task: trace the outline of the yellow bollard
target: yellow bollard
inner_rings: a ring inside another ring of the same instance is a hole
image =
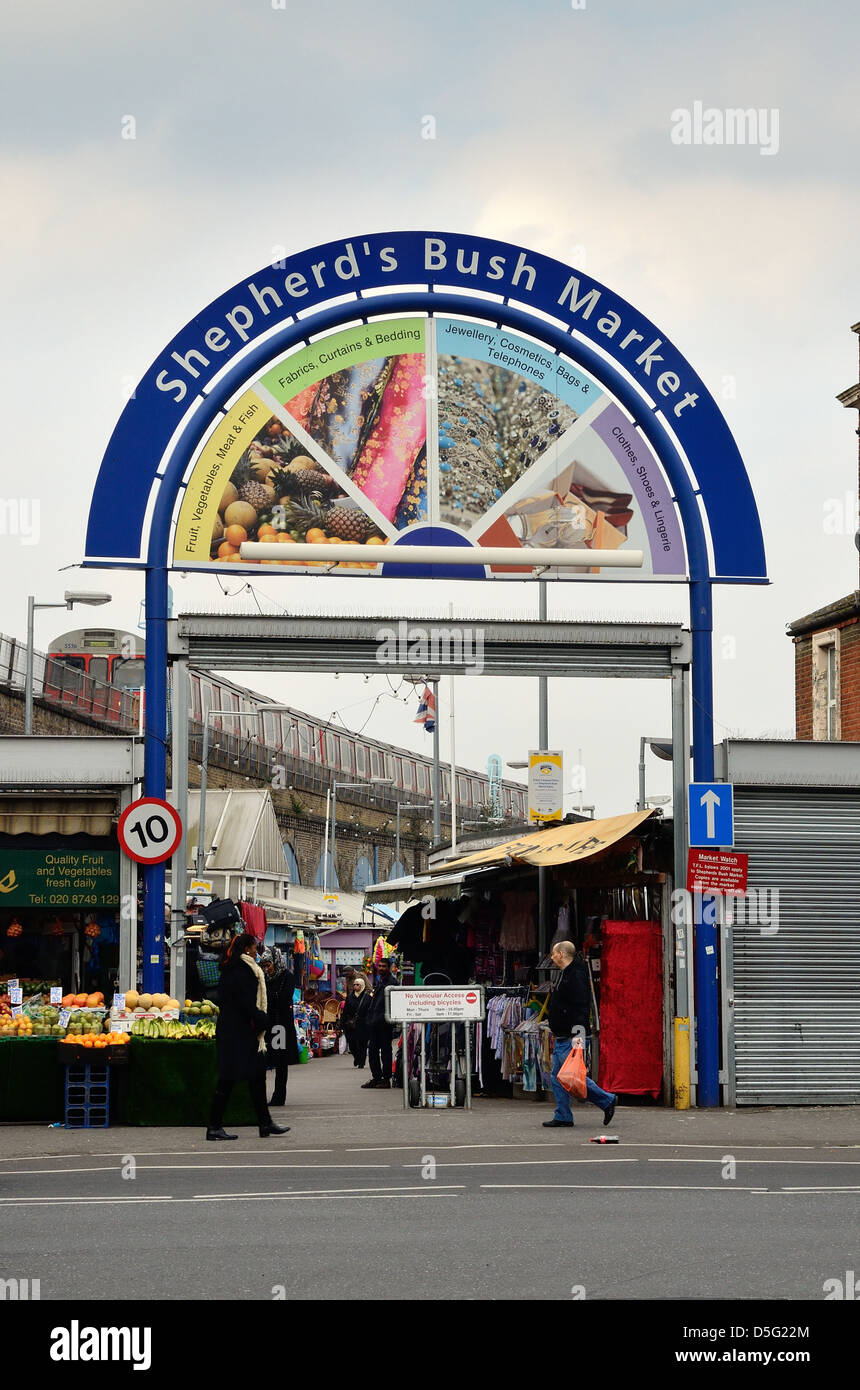
[[[687,1110],[690,1106],[690,1017],[675,1017],[674,1022],[674,1108],[678,1110]]]

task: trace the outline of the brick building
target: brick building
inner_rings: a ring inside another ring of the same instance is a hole
[[[790,623],[787,630],[795,646],[795,735],[798,740],[836,741],[860,741],[860,591],[859,587],[846,596]],[[860,372],[858,368],[858,382],[836,397],[844,407],[860,411]],[[851,506],[844,508],[842,531],[853,531],[858,552],[860,548],[856,503],[852,501]],[[860,430],[858,426],[858,494],[860,499]],[[851,330],[860,337],[860,322]]]

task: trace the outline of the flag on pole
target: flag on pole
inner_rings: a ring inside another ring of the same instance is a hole
[[[426,685],[420,700],[416,716],[413,722],[423,724],[426,732],[431,734],[435,731],[436,715],[436,703],[434,695]]]

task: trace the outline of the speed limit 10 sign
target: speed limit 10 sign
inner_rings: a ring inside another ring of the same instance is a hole
[[[120,847],[127,856],[142,864],[157,864],[171,857],[175,852],[181,839],[182,829],[181,820],[176,810],[167,802],[157,798],[140,798],[123,811],[118,822],[118,836]]]

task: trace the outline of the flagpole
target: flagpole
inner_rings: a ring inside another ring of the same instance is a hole
[[[441,840],[441,778],[440,755],[439,714],[439,680],[437,679],[431,683],[434,699],[433,761],[434,789],[433,822],[433,847],[437,848]]]
[[[451,854],[457,854],[457,797],[456,774],[455,727],[454,676],[452,672],[449,678],[450,724],[451,787]]]

